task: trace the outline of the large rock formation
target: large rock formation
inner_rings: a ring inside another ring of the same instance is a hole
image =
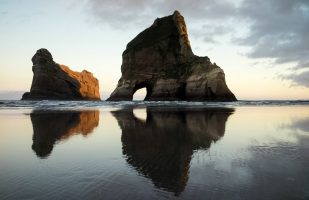
[[[215,64],[210,62],[209,57],[200,57],[193,54],[188,37],[186,26],[183,16],[176,10],[173,15],[161,18],[157,18],[151,26],[136,36],[132,41],[128,43],[126,49],[123,53],[123,62],[121,68],[122,76],[119,81],[117,87],[108,100],[132,100],[133,95],[138,89],[146,87],[147,93],[145,100],[179,100],[202,101],[206,100],[221,101],[232,101],[236,100],[235,96],[227,87],[223,70]]]
[[[46,49],[39,49],[33,57],[32,59],[33,65],[32,69],[34,74],[30,92],[27,92],[23,95],[22,100],[51,100],[49,99],[58,100],[100,100],[99,88],[99,84],[97,79],[89,72],[85,70],[81,72],[75,72],[71,70],[65,65],[60,65],[54,62],[51,53]]]

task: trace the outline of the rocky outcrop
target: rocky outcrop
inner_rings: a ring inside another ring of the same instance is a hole
[[[121,68],[122,76],[119,81],[117,87],[110,96],[108,100],[132,100],[133,95],[138,89],[146,87],[147,92],[145,100],[172,100],[209,101],[236,101],[234,94],[227,87],[223,70],[214,63],[211,63],[209,57],[200,57],[193,54],[188,37],[186,26],[183,16],[176,10],[173,15],[156,19],[151,26],[136,36],[127,46],[122,56],[123,60]]]
[[[39,49],[33,57],[32,59],[33,65],[32,70],[34,74],[30,92],[27,92],[23,95],[22,100],[89,100],[100,100],[99,88],[99,84],[97,79],[89,72],[84,69],[81,73],[70,70],[67,66],[58,64],[54,62],[51,53],[46,49]]]
[[[134,115],[133,109],[129,108],[115,111],[111,111],[113,115],[117,120],[122,132],[121,138],[123,153],[127,163],[134,167],[138,172],[151,180],[157,188],[164,189],[171,192],[179,196],[184,189],[189,179],[189,171],[191,159],[194,152],[201,149],[205,150],[210,148],[211,144],[217,141],[224,136],[226,123],[229,117],[234,111],[234,109],[226,108],[197,108],[181,109],[165,107],[165,108],[148,107],[146,110],[147,115],[145,120],[141,119]]]

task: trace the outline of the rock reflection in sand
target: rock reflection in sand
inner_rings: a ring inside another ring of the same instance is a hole
[[[41,158],[45,158],[49,156],[53,149],[54,145],[57,141],[65,140],[76,134],[81,134],[84,136],[86,136],[94,130],[99,124],[99,111],[54,111],[50,112],[44,111],[35,111],[30,114],[31,120],[33,127],[33,141],[32,148],[35,152],[37,156]]]
[[[147,114],[146,121],[140,119],[135,116],[132,109],[125,109],[111,112],[117,120],[122,132],[121,140],[123,145],[123,153],[126,157],[126,161],[145,177],[150,178],[155,186],[172,192],[178,196],[184,189],[188,180],[188,176],[191,158],[194,150],[203,149],[208,149],[212,143],[218,140],[224,135],[226,122],[229,116],[235,110],[227,108],[191,109],[183,110],[178,110],[175,108],[162,109],[158,108],[147,108]]]

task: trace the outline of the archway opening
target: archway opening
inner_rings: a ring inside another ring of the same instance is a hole
[[[133,100],[148,100],[151,95],[152,91],[152,84],[150,82],[146,81],[145,82],[141,82],[135,85],[133,92]]]
[[[146,87],[139,89],[134,93],[133,97],[133,101],[141,101],[145,99],[147,92]]]

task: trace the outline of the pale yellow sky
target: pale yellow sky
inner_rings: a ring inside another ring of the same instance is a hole
[[[32,77],[32,67],[31,58],[38,48],[47,48],[52,54],[56,62],[69,66],[72,70],[79,71],[86,69],[92,72],[99,80],[103,98],[105,100],[115,87],[120,76],[121,56],[128,42],[140,32],[151,25],[155,18],[171,14],[174,9],[172,2],[167,9],[155,10],[145,17],[141,18],[145,12],[139,13],[134,13],[140,4],[131,3],[132,15],[115,15],[104,7],[93,8],[89,9],[89,5],[96,5],[96,1],[88,0],[80,4],[73,1],[64,2],[60,1],[44,2],[32,0],[34,1],[5,1],[0,3],[0,26],[5,27],[0,33],[0,65],[1,69],[0,78],[0,91],[28,91],[31,85]],[[201,56],[208,56],[212,62],[216,62],[225,72],[227,84],[238,99],[257,99],[309,99],[309,87],[293,84],[292,80],[282,79],[283,75],[295,74],[300,71],[290,69],[300,63],[294,62],[286,62],[279,64],[275,62],[274,58],[278,59],[282,57],[274,57],[273,52],[269,52],[269,58],[264,55],[260,58],[249,56],[248,53],[256,48],[254,45],[245,47],[233,41],[234,35],[244,35],[251,31],[240,22],[232,24],[239,30],[232,30],[226,35],[224,31],[230,29],[224,29],[229,23],[228,19],[224,25],[215,12],[206,10],[205,17],[198,15],[185,6],[185,1],[179,1],[178,8],[184,16],[187,24],[192,48],[195,54]],[[218,9],[227,9],[233,5],[232,3],[220,5],[212,2],[213,9],[222,6]],[[112,1],[107,0],[102,2],[115,6]],[[204,5],[202,1],[197,1],[195,6]],[[154,1],[150,1],[150,5],[156,5]],[[103,18],[104,14],[110,14],[107,18]],[[114,7],[120,10],[123,7]],[[302,52],[298,51],[296,56]]]

